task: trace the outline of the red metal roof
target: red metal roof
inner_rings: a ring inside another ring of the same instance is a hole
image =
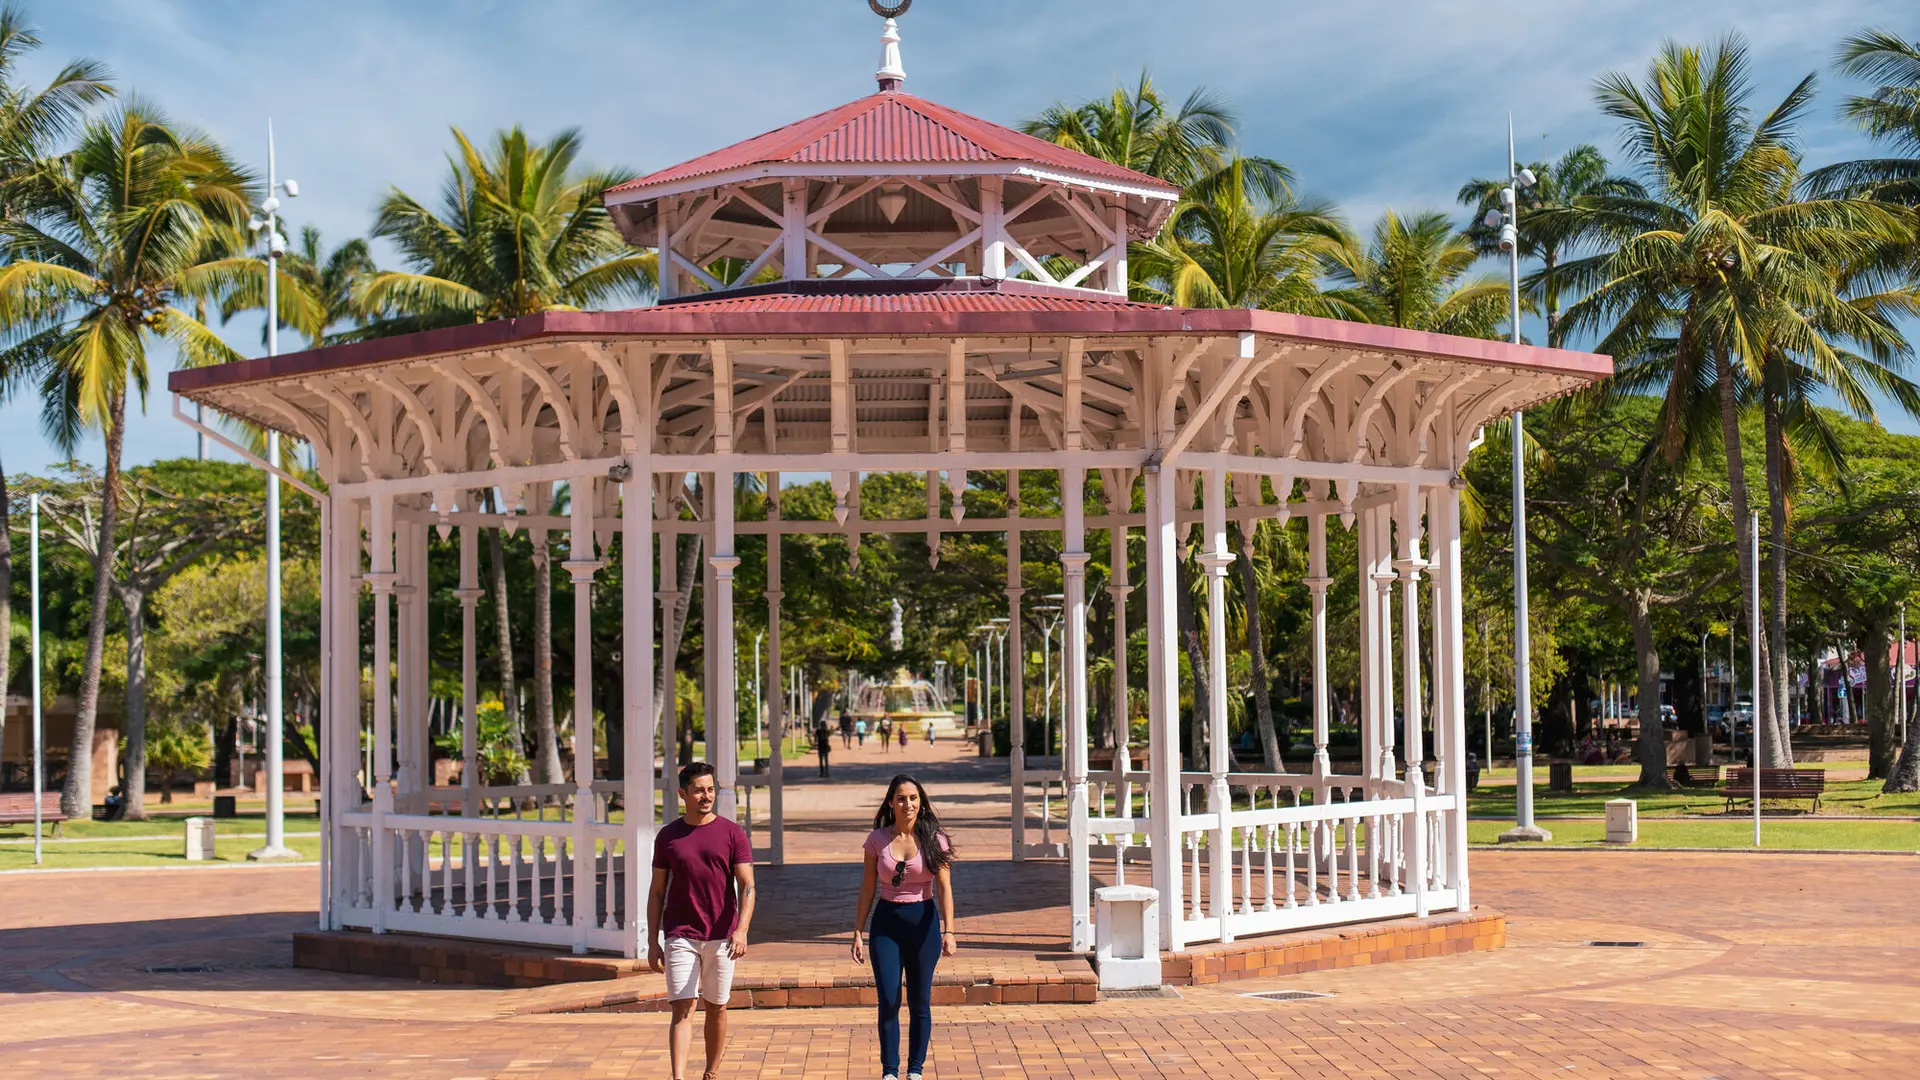
[[[556,311],[172,372],[168,389],[184,394],[248,382],[284,380],[444,355],[572,339],[766,337],[897,337],[1092,336],[1256,333],[1336,348],[1411,354],[1597,379],[1612,374],[1612,359],[1602,355],[1249,309],[1185,309],[1069,295],[1022,283],[876,282],[866,289],[836,281],[834,290],[798,288],[790,283],[621,311]]]
[[[609,189],[609,194],[640,192],[694,178],[762,165],[795,164],[818,165],[1024,163],[1177,196],[1180,188],[1167,182],[901,92],[880,92]]]

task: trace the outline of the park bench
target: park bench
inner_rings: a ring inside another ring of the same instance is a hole
[[[1813,809],[1817,813],[1826,782],[1825,771],[1820,769],[1761,768],[1759,780],[1759,797],[1763,799],[1810,799],[1813,803]],[[1730,770],[1728,781],[1720,793],[1726,797],[1728,813],[1736,801],[1753,799],[1755,791],[1754,774],[1750,767],[1741,767]]]
[[[34,820],[34,796],[30,793],[0,793],[0,825],[31,824]],[[60,808],[60,792],[44,792],[41,796],[41,821],[53,824],[53,835],[57,837],[61,834],[60,823],[68,819]]]

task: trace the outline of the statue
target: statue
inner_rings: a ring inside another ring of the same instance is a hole
[[[891,649],[896,653],[902,650],[904,646],[903,625],[902,626],[903,609],[896,597],[891,601],[892,619],[890,639]]]

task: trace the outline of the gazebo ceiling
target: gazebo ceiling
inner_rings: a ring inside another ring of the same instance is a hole
[[[313,442],[344,478],[468,472],[619,453],[630,433],[621,416],[624,403],[653,417],[656,453],[714,453],[715,352],[725,350],[735,452],[794,456],[792,472],[834,447],[834,387],[846,385],[847,449],[875,454],[948,450],[956,417],[972,450],[1057,450],[1069,423],[1066,357],[1080,356],[1077,421],[1089,449],[1146,451],[1150,415],[1180,424],[1222,408],[1209,449],[1310,461],[1451,465],[1474,429],[1497,416],[1571,390],[1611,373],[1605,356],[1253,310],[1174,309],[1005,282],[835,283],[782,286],[614,312],[552,312],[171,373],[174,393]],[[651,387],[650,405],[632,398],[640,385]]]

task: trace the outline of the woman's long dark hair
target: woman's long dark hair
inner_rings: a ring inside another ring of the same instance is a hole
[[[916,778],[907,774],[899,774],[892,779],[882,803],[874,819],[874,829],[892,829],[895,822],[892,800],[903,784],[912,784],[919,794],[921,806],[913,831],[917,846],[928,870],[934,873],[949,866],[953,860],[954,850],[937,817],[923,784]],[[947,841],[943,847],[942,838]]]

